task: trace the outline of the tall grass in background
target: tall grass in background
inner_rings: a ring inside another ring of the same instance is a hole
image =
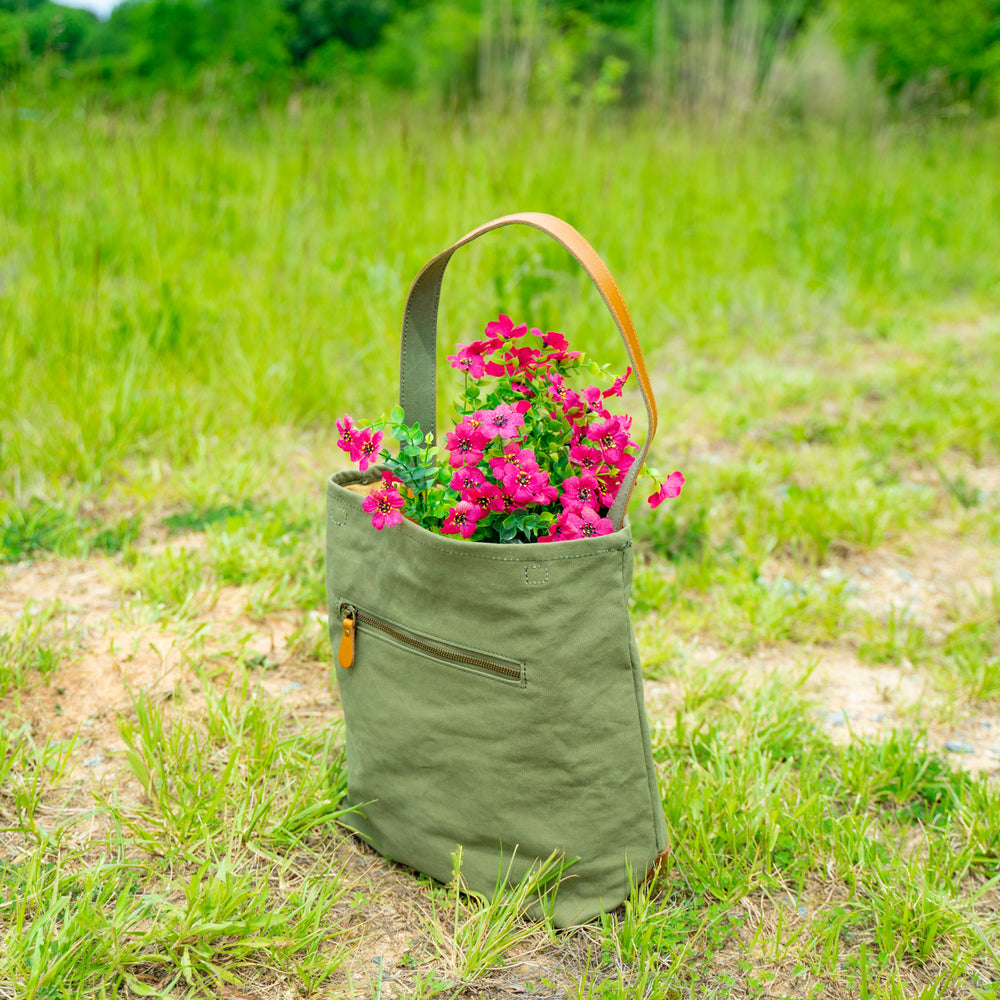
[[[789,125],[767,115],[727,124],[646,111],[612,116],[584,103],[573,109],[439,113],[404,102],[339,104],[318,92],[285,106],[239,118],[219,105],[175,106],[167,99],[141,111],[109,111],[82,100],[29,108],[10,92],[0,105],[0,495],[17,500],[38,491],[79,490],[100,494],[213,454],[225,455],[291,427],[328,433],[340,412],[374,413],[390,406],[396,392],[398,325],[408,283],[426,259],[473,225],[511,210],[544,210],[567,218],[594,242],[620,281],[653,361],[667,410],[686,375],[677,362],[696,357],[721,367],[736,356],[845,349],[860,338],[885,338],[943,312],[970,313],[997,307],[1000,197],[995,126],[923,123],[866,130]],[[453,262],[445,287],[441,334],[448,343],[471,336],[498,310],[562,330],[593,352],[624,361],[598,298],[561,250],[530,233],[507,230],[472,247]]]

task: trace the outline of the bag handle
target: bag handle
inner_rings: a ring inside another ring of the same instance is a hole
[[[580,263],[602,295],[619,329],[640,388],[648,418],[648,433],[624,479],[608,515],[617,530],[622,527],[628,502],[657,427],[656,405],[641,348],[628,310],[613,277],[601,258],[574,227],[549,214],[528,212],[505,216],[486,223],[468,233],[425,265],[412,284],[405,303],[401,340],[400,375],[400,404],[409,423],[417,423],[424,432],[436,433],[437,316],[442,282],[446,267],[456,250],[487,232],[513,224],[523,224],[541,230],[556,240]]]

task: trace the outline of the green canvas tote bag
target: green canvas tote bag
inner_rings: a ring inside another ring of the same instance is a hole
[[[453,854],[461,847],[461,877],[468,889],[490,896],[500,882],[516,882],[558,851],[567,865],[556,889],[533,910],[548,913],[558,927],[586,922],[622,903],[633,884],[652,870],[666,846],[666,827],[652,759],[640,661],[628,611],[634,549],[624,511],[656,426],[656,410],[645,365],[627,308],[605,264],[574,228],[550,215],[526,213],[489,221],[428,262],[416,279],[406,300],[402,331],[400,400],[407,422],[436,433],[437,308],[444,271],[456,249],[490,230],[517,223],[540,229],[562,243],[593,279],[619,327],[646,403],[649,431],[608,515],[618,530],[609,535],[541,544],[491,544],[441,536],[406,520],[388,530],[375,531],[358,493],[346,487],[376,480],[380,468],[336,473],[328,480],[326,570],[330,629],[345,723],[348,790],[342,822],[384,855],[447,883],[453,876]]]

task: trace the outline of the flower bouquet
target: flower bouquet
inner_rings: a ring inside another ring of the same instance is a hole
[[[362,425],[346,414],[337,421],[338,444],[363,471],[378,463],[383,476],[362,502],[378,531],[399,523],[405,517],[431,531],[477,541],[505,543],[558,541],[611,534],[615,529],[608,514],[638,448],[631,436],[631,417],[610,413],[605,403],[621,395],[632,369],[619,378],[573,349],[562,334],[514,324],[507,315],[486,324],[482,339],[458,346],[448,359],[452,367],[464,373],[464,387],[456,402],[457,424],[446,436],[443,449],[416,424],[407,425],[400,406],[381,419]],[[652,508],[679,494],[685,477],[676,471],[662,481],[654,470],[644,469],[658,487],[648,500]],[[581,384],[587,371],[598,376],[607,386]],[[387,435],[399,444],[395,455],[382,445]]]

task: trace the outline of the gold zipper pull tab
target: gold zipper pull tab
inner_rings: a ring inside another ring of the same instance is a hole
[[[342,668],[349,669],[353,666],[355,653],[355,623],[353,610],[348,610],[347,614],[342,623],[342,631],[338,654],[338,662]]]

